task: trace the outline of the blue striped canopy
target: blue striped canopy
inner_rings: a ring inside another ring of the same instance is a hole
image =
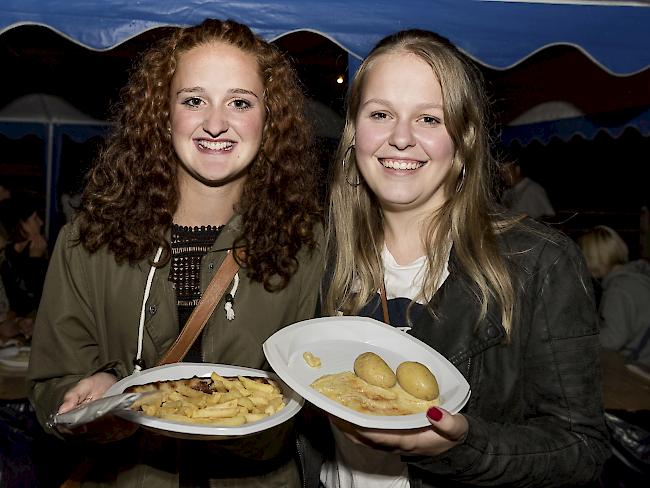
[[[378,40],[387,34],[405,28],[423,28],[435,31],[447,37],[483,65],[504,70],[548,45],[565,44],[577,46],[609,72],[617,74],[632,74],[650,66],[650,0],[625,1],[583,0],[412,0],[274,0],[238,1],[216,0],[2,0],[0,7],[0,33],[15,26],[26,24],[44,25],[89,48],[99,50],[109,49],[147,30],[162,26],[195,24],[208,17],[225,19],[230,18],[248,25],[269,41],[296,30],[307,30],[321,33],[348,51],[352,58],[361,59]]]

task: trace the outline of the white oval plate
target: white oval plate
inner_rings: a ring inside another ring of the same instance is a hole
[[[116,413],[122,418],[171,436],[184,438],[208,440],[247,435],[262,431],[280,424],[292,418],[302,407],[304,399],[297,394],[273,373],[255,369],[228,365],[205,363],[176,363],[152,368],[122,379],[107,390],[104,396],[116,395],[124,392],[128,387],[158,381],[182,379],[195,377],[210,377],[211,373],[215,371],[222,376],[235,376],[239,375],[270,378],[277,381],[283,392],[285,400],[285,407],[277,413],[262,420],[234,427],[216,426],[183,423],[145,415],[141,412],[126,410]]]
[[[11,346],[0,349],[0,364],[14,368],[27,369],[29,362],[29,355],[31,348],[27,346]]]
[[[304,398],[320,408],[338,417],[362,427],[388,429],[409,429],[430,426],[425,413],[397,416],[379,416],[363,414],[333,401],[310,387],[311,383],[323,375],[353,370],[354,361],[359,354],[369,351],[379,354],[393,370],[403,361],[417,361],[427,366],[434,374],[439,384],[441,407],[453,413],[459,412],[469,399],[470,393],[469,385],[461,373],[443,356],[425,343],[398,329],[373,319],[362,317],[343,316],[312,319],[296,323],[280,330],[267,339],[263,346],[264,353],[272,368],[283,381]],[[322,363],[321,368],[311,368],[304,360],[303,353],[308,351],[320,358]]]

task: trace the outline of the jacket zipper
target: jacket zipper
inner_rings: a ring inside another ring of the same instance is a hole
[[[306,477],[307,476],[306,471],[306,467],[303,452],[303,450],[300,439],[297,435],[296,437],[296,445],[302,473],[302,484],[303,488],[307,488]]]

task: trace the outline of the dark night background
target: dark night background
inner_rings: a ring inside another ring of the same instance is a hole
[[[568,143],[555,138],[547,145],[534,142],[523,147],[515,143],[509,148],[525,168],[527,174],[545,187],[558,214],[555,223],[574,237],[587,226],[604,223],[616,228],[629,243],[633,255],[638,252],[639,214],[642,205],[648,205],[648,183],[646,167],[650,161],[650,140],[631,127],[617,140],[602,132],[591,141],[575,135]],[[121,87],[125,84],[131,64],[151,42],[166,32],[167,28],[153,29],[107,51],[89,50],[44,27],[36,26],[21,26],[0,34],[0,63],[3,72],[0,108],[20,96],[32,93],[47,93],[62,97],[83,112],[98,119],[106,119]],[[650,69],[631,76],[615,76],[608,73],[577,49],[569,46],[554,46],[539,51],[510,69],[500,71],[482,67],[493,104],[497,134],[500,123],[511,120],[529,108],[544,101],[565,100],[589,114],[626,109],[634,110],[650,107]],[[342,114],[347,78],[340,84],[335,81],[338,76],[347,74],[347,53],[330,41],[314,33],[297,32],[274,41],[294,62],[308,95]],[[33,136],[16,141],[0,136],[0,178],[15,177],[19,183],[43,193],[42,141]],[[78,144],[66,139],[64,144],[60,190],[77,186],[82,174],[90,163],[100,141]],[[327,168],[336,140],[323,140],[323,166]]]

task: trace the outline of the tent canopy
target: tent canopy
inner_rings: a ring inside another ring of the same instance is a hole
[[[536,105],[511,121],[503,127],[500,140],[506,146],[516,142],[524,147],[534,141],[546,145],[554,138],[567,142],[574,136],[579,136],[589,140],[594,139],[599,133],[606,133],[613,138],[620,138],[624,131],[629,128],[636,129],[643,137],[650,136],[650,107],[630,108],[602,113],[592,113],[586,114],[573,105],[564,101],[550,101]]]
[[[85,135],[89,133],[94,135],[97,131],[97,127],[104,128],[107,124],[103,121],[88,116],[61,98],[52,95],[42,94],[29,94],[13,101],[0,110],[0,133],[11,138],[20,138],[32,134],[45,138],[48,125],[55,125],[65,126],[65,133],[79,143],[89,138]]]
[[[626,1],[540,0],[407,0],[400,2],[392,0],[361,0],[353,2],[346,0],[262,0],[232,2],[220,0],[54,0],[3,0],[0,10],[0,33],[15,26],[27,24],[44,25],[89,48],[100,50],[109,49],[147,30],[162,26],[195,24],[208,17],[236,20],[247,24],[266,39],[272,40],[295,30],[308,30],[321,33],[347,50],[353,59],[362,59],[381,37],[402,28],[423,28],[436,31],[450,39],[476,60],[490,67],[502,69],[512,66],[544,47],[555,44],[568,44],[577,46],[608,71],[618,74],[631,74],[650,66],[650,0]]]
[[[489,67],[501,70],[511,67],[548,46],[561,44],[575,46],[606,71],[619,79],[632,79],[650,65],[650,0],[403,0],[355,0],[248,0],[233,2],[221,0],[3,0],[0,6],[0,33],[17,26],[26,25],[46,26],[80,45],[96,50],[108,50],[148,30],[163,26],[179,26],[195,24],[206,18],[231,18],[247,24],[266,39],[273,40],[298,30],[316,31],[346,49],[349,55],[350,69],[354,70],[373,45],[384,36],[402,28],[423,28],[436,31],[449,38],[477,61]],[[539,131],[536,124],[504,125],[504,140],[517,139],[524,143],[538,137]],[[562,130],[561,138],[568,139],[571,131],[593,134],[599,127],[587,130],[580,124],[573,126],[561,118],[540,121],[563,120],[561,125],[547,125],[546,130]],[[637,127],[647,121],[632,114],[625,124]],[[558,67],[557,78],[569,83],[565,69]],[[615,123],[622,127],[619,115],[614,114]],[[619,110],[600,106],[596,110]],[[547,90],[540,86],[528,90]],[[638,105],[648,105],[643,99]],[[613,136],[619,132],[610,130]]]
[[[489,67],[503,70],[513,66],[545,47],[560,44],[575,46],[612,75],[630,75],[641,72],[650,65],[650,0],[406,0],[399,2],[392,0],[247,0],[235,2],[220,0],[3,0],[0,6],[0,33],[21,25],[44,25],[81,45],[94,50],[108,50],[146,31],[163,26],[184,26],[198,23],[207,17],[236,20],[245,23],[268,41],[298,30],[313,31],[325,36],[348,51],[352,70],[380,38],[399,29],[422,28],[436,31],[447,37],[477,61]],[[593,134],[607,124],[613,136],[629,125],[647,127],[650,113],[615,114],[613,125],[601,118],[580,115],[507,126],[503,135],[503,141],[541,138],[547,140],[561,130]],[[68,120],[23,120],[20,125],[8,118],[0,124],[6,134],[27,131],[40,134],[48,143],[48,178],[56,177],[58,161],[54,147],[64,129],[68,135],[90,131],[95,125],[77,113]],[[48,206],[53,204],[53,192],[48,199]]]
[[[0,110],[0,134],[16,139],[32,134],[44,140],[44,165],[46,176],[45,186],[46,194],[46,207],[45,224],[46,236],[51,237],[57,229],[58,221],[57,203],[58,199],[57,183],[61,165],[62,140],[64,135],[69,137],[76,142],[83,142],[93,137],[105,135],[108,127],[108,123],[93,118],[83,113],[59,97],[39,93],[27,95],[16,99]]]

